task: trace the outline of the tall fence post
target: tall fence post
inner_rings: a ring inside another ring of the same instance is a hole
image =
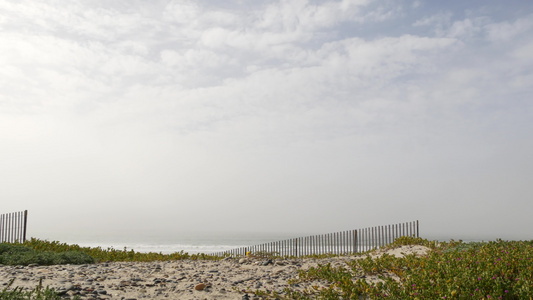
[[[26,209],[25,211],[4,214],[0,214],[0,243],[7,242],[7,243],[18,242],[22,243],[26,241],[27,225],[27,217],[28,213]]]
[[[352,253],[356,253],[358,252],[357,237],[357,230],[354,230],[353,233],[353,244]]]
[[[24,212],[24,216],[23,233],[23,244],[26,240],[27,224],[27,218],[28,212],[26,209]]]
[[[4,215],[0,215],[0,241],[1,243],[4,239]]]

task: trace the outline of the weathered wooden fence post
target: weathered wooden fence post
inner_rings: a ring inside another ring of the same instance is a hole
[[[28,211],[26,210],[24,211],[4,214],[0,214],[0,242],[6,242],[10,243],[15,242],[20,242],[22,243],[26,241],[27,227],[27,221]]]

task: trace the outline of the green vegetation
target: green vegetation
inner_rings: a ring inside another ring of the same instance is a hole
[[[12,244],[0,243],[0,264],[9,265],[27,265],[31,264],[46,265],[69,264],[81,264],[94,263],[94,258],[82,252],[71,250],[59,252],[47,251],[39,251],[23,245],[21,244]]]
[[[61,296],[56,293],[54,289],[47,287],[43,290],[42,285],[42,280],[40,281],[38,286],[34,289],[29,291],[24,291],[18,287],[12,290],[8,290],[12,284],[14,280],[10,280],[12,281],[0,292],[0,299],[7,300],[58,300],[62,299]],[[74,297],[74,299],[81,299],[78,297]]]
[[[75,244],[72,245],[55,241],[49,241],[32,238],[21,245],[40,251],[46,251],[59,253],[71,251],[79,252],[88,255],[98,261],[104,262],[111,261],[134,261],[139,262],[164,261],[190,259],[195,260],[213,260],[220,259],[220,257],[204,254],[189,254],[183,251],[170,254],[154,253],[143,253],[135,252],[133,249],[129,250],[125,248],[122,250],[111,248],[103,249],[100,247],[81,247]]]
[[[351,261],[346,267],[333,268],[328,264],[300,272],[298,281],[291,282],[282,295],[257,291],[258,295],[268,296],[283,299],[363,299],[367,297],[371,299],[533,299],[533,241],[501,241],[482,243],[465,243],[453,241],[446,243],[438,243],[416,238],[402,237],[389,247],[396,247],[402,245],[423,245],[433,249],[427,255],[419,257],[410,255],[400,258],[386,254],[376,258],[366,255],[360,259]],[[312,287],[302,291],[295,288],[300,282],[323,280],[330,284],[326,288]],[[381,280],[376,283],[369,282],[365,278],[375,275]]]
[[[204,260],[221,258],[203,254],[190,255],[182,252],[166,255],[159,253],[139,253],[132,250],[118,250],[110,248],[104,250],[99,247],[93,248],[67,244],[54,241],[50,242],[33,238],[23,243],[0,243],[0,264],[9,265],[28,265],[32,264],[43,265],[72,264],[89,264],[98,261],[140,261],[138,262],[190,259]],[[62,299],[55,290],[48,287],[43,289],[40,283],[34,290],[29,291],[23,290],[19,286],[9,290],[12,282],[0,292],[0,299],[17,300],[49,300]]]
[[[57,241],[49,241],[33,238],[23,243],[0,243],[0,264],[11,265],[27,265],[32,264],[43,265],[66,264],[86,264],[101,261],[132,261],[141,262],[160,261],[181,260],[185,259],[198,260],[217,260],[222,258],[205,254],[194,254],[190,255],[182,251],[170,254],[154,253],[141,253],[126,249],[121,250],[110,248],[104,250],[100,247],[81,247],[75,244],[71,244],[61,243]]]
[[[393,248],[405,245],[421,245],[432,249],[424,256],[407,255],[401,258],[385,254],[373,257],[368,253],[360,253],[360,258],[349,262],[344,266],[335,268],[328,264],[300,271],[298,280],[288,282],[288,286],[283,293],[257,291],[253,293],[266,298],[296,299],[374,299],[533,299],[533,241],[498,241],[483,243],[465,243],[461,241],[439,242],[410,237],[401,237],[388,247]],[[98,261],[137,261],[142,262],[190,259],[201,260],[212,260],[221,258],[204,254],[191,255],[182,252],[165,255],[160,253],[138,253],[132,250],[122,250],[81,247],[76,245],[32,239],[22,244],[0,244],[0,264],[20,265],[37,264],[41,265],[60,264],[83,264]],[[54,290],[43,290],[40,286],[32,291],[23,291],[17,288],[10,291],[4,289],[0,295],[0,299],[57,299]],[[304,289],[300,288],[304,282],[322,281],[321,287],[313,286]],[[276,253],[260,253],[271,258],[277,258]],[[371,281],[370,277],[380,279]]]

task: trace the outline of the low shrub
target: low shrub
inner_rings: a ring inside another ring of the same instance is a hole
[[[100,247],[82,247],[76,244],[69,244],[56,241],[49,241],[32,238],[23,244],[23,245],[38,251],[63,252],[74,251],[86,254],[98,261],[104,262],[111,261],[134,261],[141,262],[160,261],[181,260],[185,259],[198,260],[218,260],[222,258],[220,257],[201,253],[197,254],[189,254],[183,251],[170,254],[154,253],[153,252],[145,253],[136,252],[132,249],[125,249],[121,250],[112,248],[103,249]]]
[[[46,265],[71,264],[86,264],[95,262],[94,258],[87,254],[79,251],[54,252],[50,251],[39,251],[21,244],[12,244],[2,243],[0,246],[0,264],[9,265],[27,265],[31,264]]]
[[[533,299],[533,241],[497,241],[485,243],[465,243],[453,241],[446,243],[432,242],[416,238],[398,240],[395,245],[407,245],[411,242],[417,245],[431,246],[432,250],[427,255],[421,256],[409,255],[402,257],[387,255],[376,257],[367,256],[350,262],[346,267],[333,268],[329,265],[322,265],[299,272],[299,280],[289,283],[289,287],[285,289],[284,295],[274,294],[266,295],[273,298],[288,299],[435,299]],[[328,288],[300,290],[296,288],[300,282],[317,280],[327,283]],[[379,281],[366,281],[369,275],[378,276]]]

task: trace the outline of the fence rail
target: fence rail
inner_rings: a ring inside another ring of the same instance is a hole
[[[381,226],[317,235],[289,239],[233,249],[221,252],[217,252],[212,255],[219,256],[242,256],[249,252],[255,255],[272,254],[282,256],[292,256],[297,257],[309,255],[324,254],[335,254],[337,255],[362,252],[382,247],[393,242],[397,238],[403,236],[412,236],[419,237],[419,222],[418,221]]]
[[[16,242],[26,242],[27,217],[28,211],[26,210],[24,211],[4,214],[0,214],[0,244],[5,242],[9,243]]]

